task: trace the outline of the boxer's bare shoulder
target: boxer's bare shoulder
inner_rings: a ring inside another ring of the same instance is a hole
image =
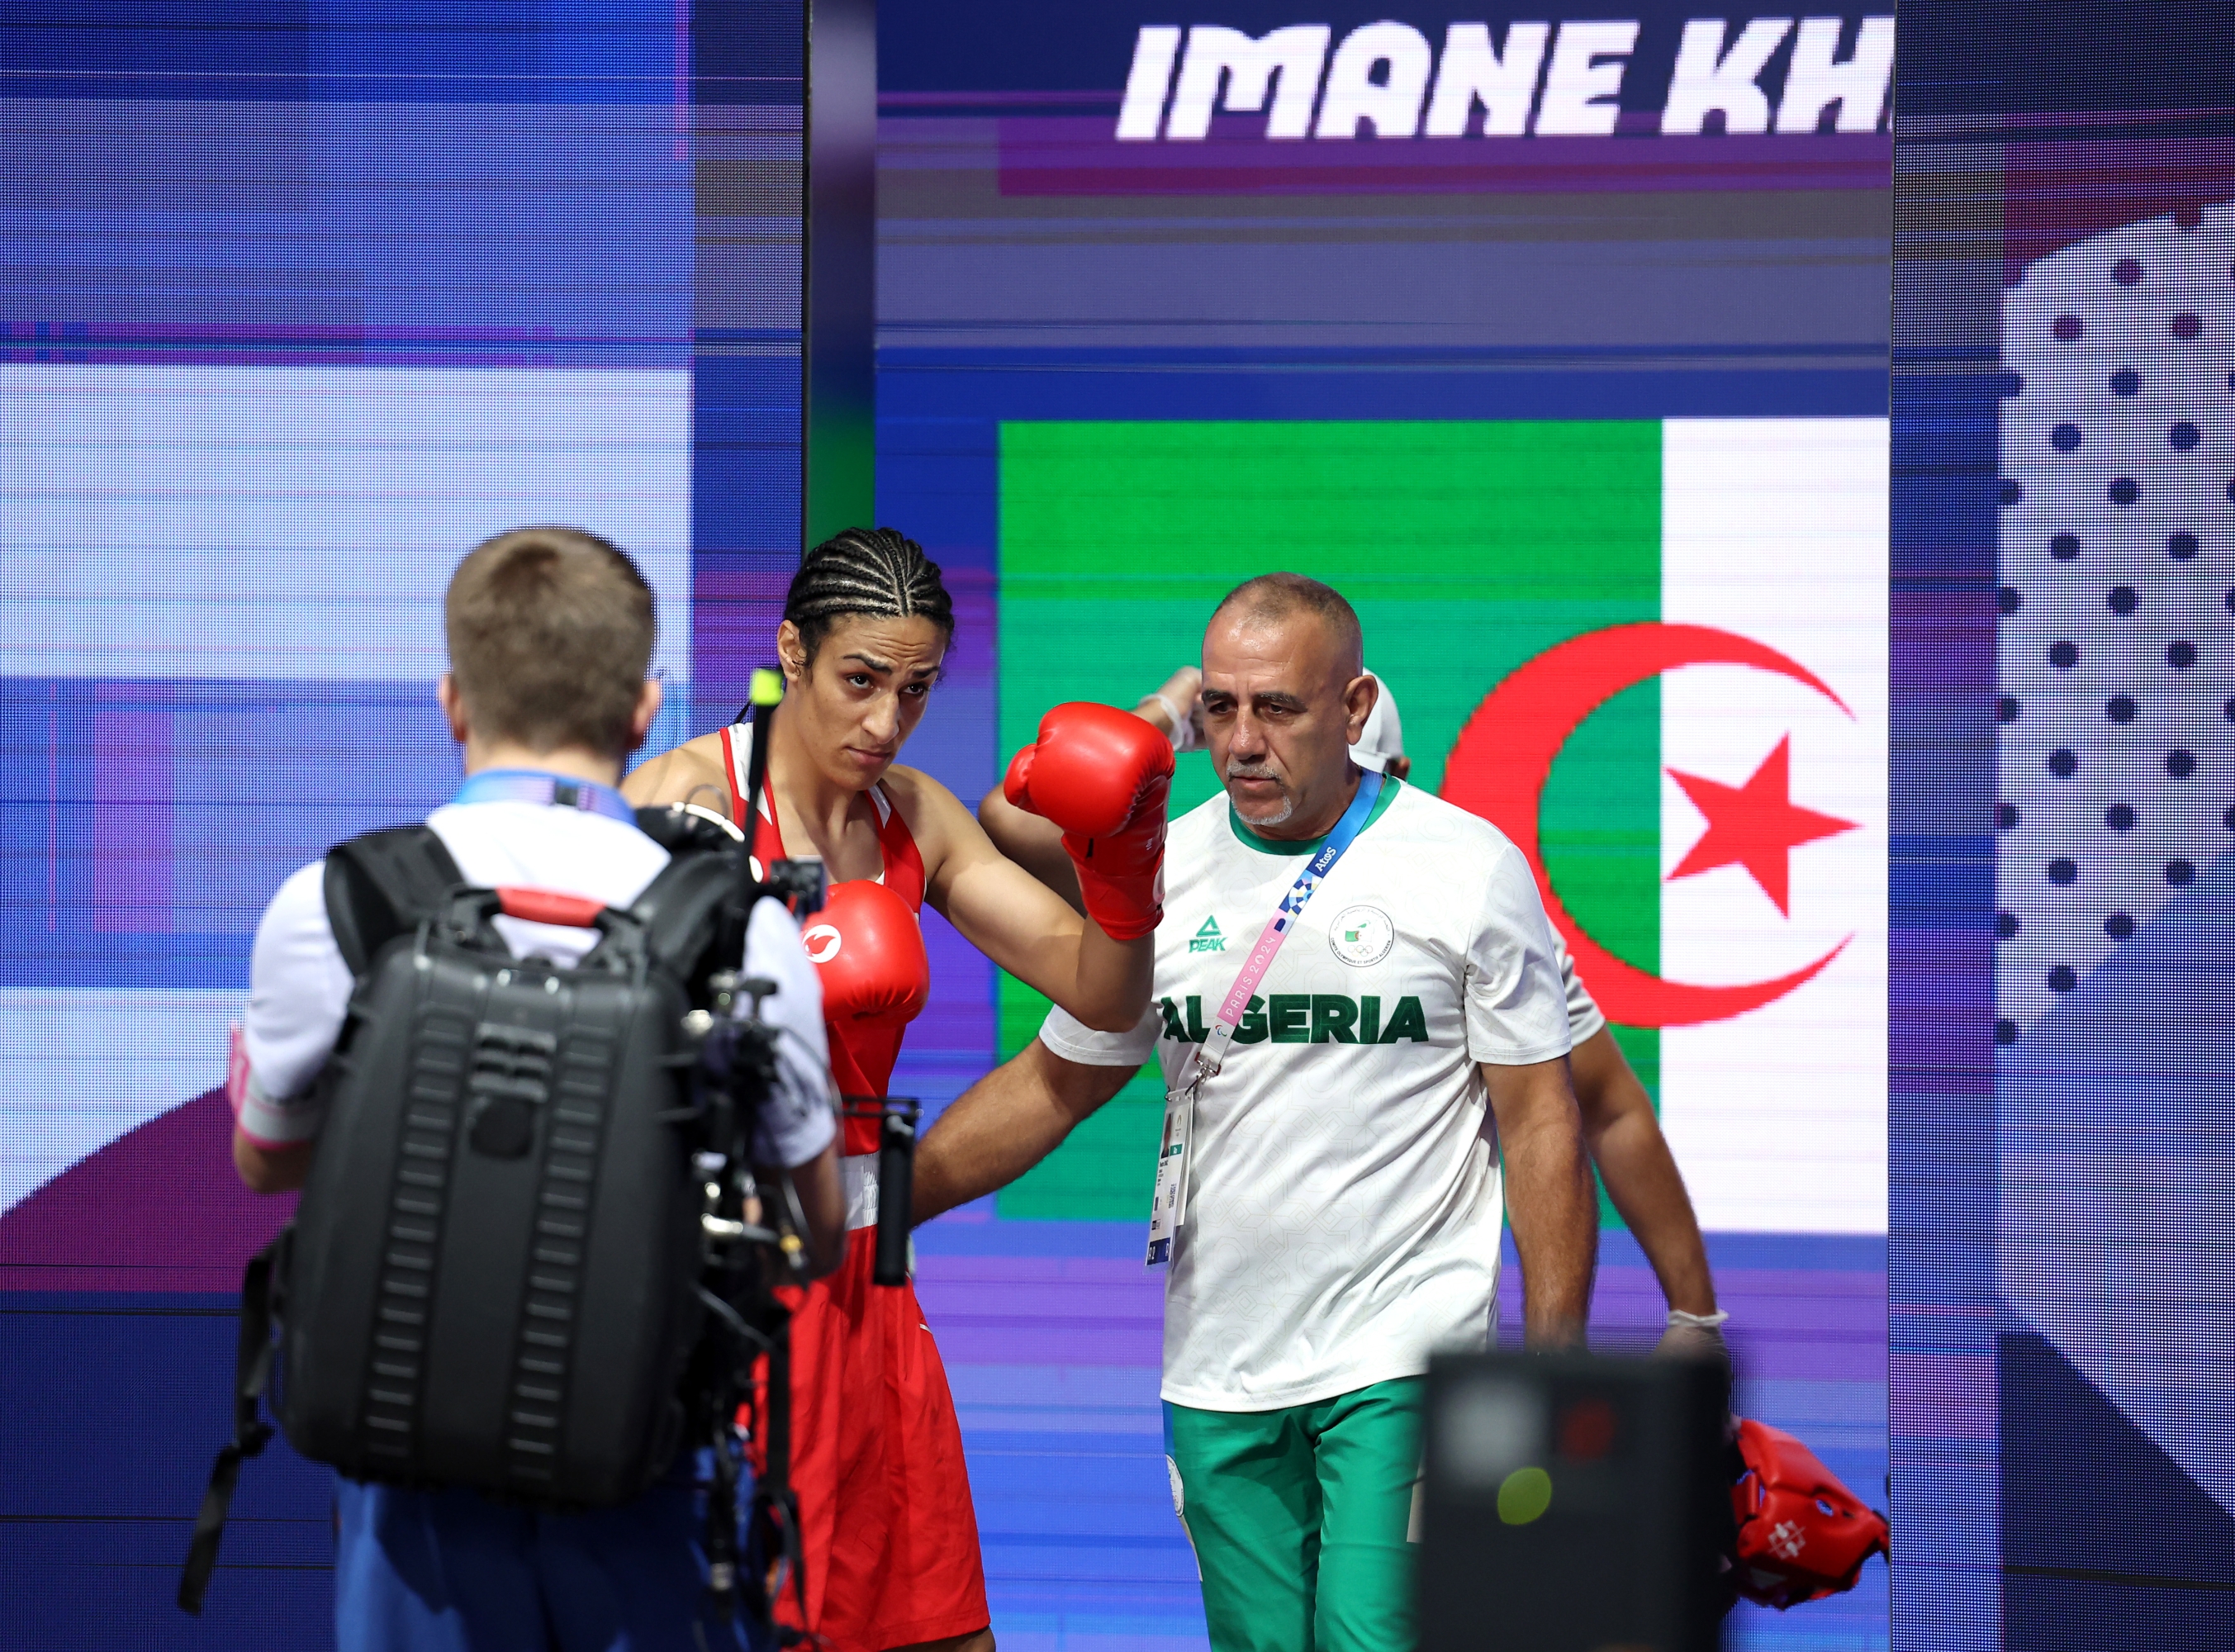
[[[935,878],[941,862],[967,840],[982,839],[982,834],[971,813],[947,787],[922,771],[896,764],[887,771],[882,781],[916,842],[928,875]]]
[[[719,731],[704,735],[646,760],[630,773],[620,788],[631,804],[639,808],[668,803],[693,803],[729,814],[732,804],[724,764]]]

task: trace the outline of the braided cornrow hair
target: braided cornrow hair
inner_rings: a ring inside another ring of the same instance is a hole
[[[924,617],[941,627],[951,639],[954,627],[952,600],[937,566],[919,544],[893,528],[847,528],[808,551],[790,586],[783,617],[796,625],[808,665],[838,619],[856,615],[875,618]]]

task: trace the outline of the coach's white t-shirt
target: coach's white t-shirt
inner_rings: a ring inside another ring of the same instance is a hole
[[[1608,1025],[1607,1019],[1582,981],[1563,939],[1555,928],[1553,941],[1567,1006],[1571,1047],[1578,1047]]]
[[[1310,1403],[1424,1370],[1434,1349],[1485,1345],[1495,1299],[1502,1211],[1498,1165],[1485,1135],[1487,1092],[1477,1064],[1530,1065],[1568,1052],[1570,1014],[1552,937],[1526,858],[1490,823],[1407,785],[1388,781],[1367,825],[1310,900],[1245,1016],[1222,1072],[1204,1085],[1195,1112],[1189,1203],[1167,1281],[1163,1398],[1200,1409],[1250,1411]],[[1272,842],[1243,827],[1222,793],[1170,827],[1152,1011],[1131,1032],[1099,1034],[1056,1009],[1039,1035],[1054,1053],[1086,1065],[1134,1065],[1156,1054],[1168,1086],[1181,1081],[1252,944],[1318,843]]]
[[[326,918],[323,860],[300,869],[283,883],[259,921],[252,954],[251,996],[241,1029],[250,1073],[237,1123],[252,1139],[269,1147],[313,1139],[323,1124],[322,1095],[313,1085],[341,1031],[353,982]],[[583,808],[508,799],[446,804],[427,818],[468,882],[482,887],[524,886],[591,897],[610,906],[628,907],[667,863],[668,852],[629,821]],[[776,980],[780,990],[763,1002],[762,1014],[785,1027],[777,1054],[783,1082],[761,1114],[755,1157],[790,1168],[816,1157],[836,1135],[819,982],[790,915],[772,901],[756,904],[747,938],[747,973]],[[495,925],[516,956],[539,954],[563,965],[577,963],[598,938],[598,932],[498,917]],[[626,809],[618,793],[603,788],[616,814]]]

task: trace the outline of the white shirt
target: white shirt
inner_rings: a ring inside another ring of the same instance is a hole
[[[340,1032],[353,982],[327,920],[322,860],[297,870],[283,883],[259,921],[252,948],[251,995],[241,1031],[250,1072],[237,1123],[251,1139],[267,1148],[313,1139],[323,1124],[323,1100],[314,1084]],[[469,882],[480,886],[528,886],[594,898],[609,906],[628,907],[668,862],[668,852],[633,825],[582,809],[513,800],[445,805],[427,819]],[[748,927],[746,973],[777,980],[780,991],[764,1001],[762,1015],[785,1029],[777,1051],[783,1081],[762,1111],[753,1150],[758,1160],[790,1168],[816,1157],[836,1134],[819,984],[790,915],[774,901],[760,901]],[[499,918],[495,924],[516,957],[537,953],[563,966],[577,962],[597,940],[597,932]]]
[[[1494,1307],[1502,1209],[1498,1163],[1486,1137],[1487,1091],[1478,1064],[1529,1065],[1570,1050],[1570,1016],[1551,932],[1524,856],[1491,824],[1413,788],[1385,781],[1383,801],[1306,908],[1268,973],[1219,1075],[1203,1085],[1193,1122],[1189,1201],[1166,1285],[1163,1399],[1202,1409],[1251,1411],[1305,1404],[1422,1371],[1434,1349],[1484,1346]],[[1156,1053],[1169,1086],[1181,1082],[1251,945],[1317,844],[1269,842],[1239,827],[1222,793],[1172,825],[1151,1011],[1131,1032],[1098,1034],[1056,1009],[1039,1034],[1051,1052],[1086,1065],[1132,1065]]]
[[[1566,1001],[1571,1047],[1578,1047],[1608,1025],[1606,1018],[1577,974],[1573,960],[1557,929],[1553,930],[1553,941]]]

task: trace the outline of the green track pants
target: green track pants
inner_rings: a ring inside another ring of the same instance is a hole
[[[1165,1404],[1167,1452],[1175,1502],[1197,1557],[1211,1644],[1216,1652],[1406,1652],[1417,1642],[1412,1601],[1414,1552],[1407,1538],[1419,1465],[1419,1419],[1423,1379],[1390,1380],[1317,1403],[1266,1412],[1217,1412]]]

